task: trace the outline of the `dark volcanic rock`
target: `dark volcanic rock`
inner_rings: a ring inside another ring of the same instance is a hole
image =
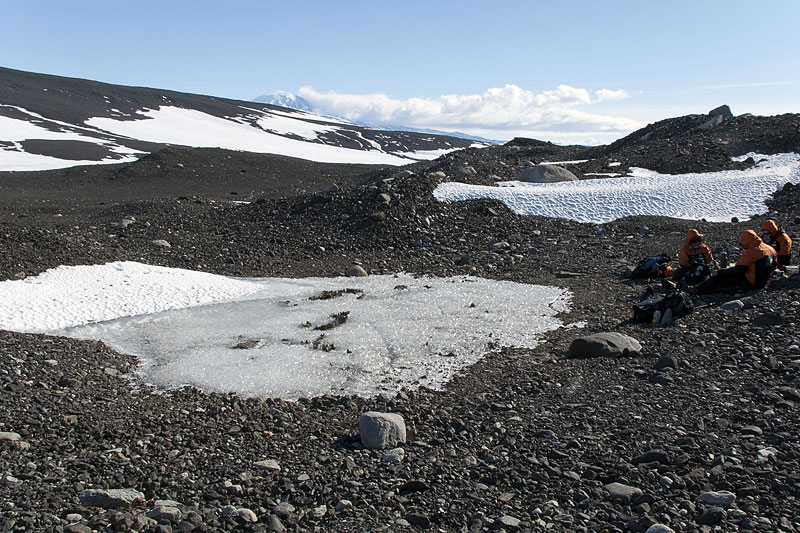
[[[202,392],[189,387],[163,393],[122,375],[134,372],[138,361],[96,342],[0,331],[0,474],[0,522],[4,531],[387,531],[421,527],[445,531],[643,531],[664,523],[677,530],[797,530],[800,412],[800,289],[790,287],[743,294],[739,306],[719,307],[734,295],[719,294],[668,329],[630,323],[630,309],[648,283],[628,280],[621,274],[633,259],[681,248],[688,222],[654,217],[634,217],[598,226],[538,217],[520,217],[495,201],[441,204],[431,197],[436,184],[470,165],[477,174],[459,179],[486,184],[516,175],[528,161],[596,159],[567,167],[580,177],[614,161],[666,171],[735,169],[728,156],[744,148],[769,152],[797,150],[798,116],[727,117],[709,134],[697,129],[707,115],[661,121],[608,147],[571,147],[518,139],[505,146],[456,152],[434,161],[414,164],[401,176],[396,168],[317,165],[220,151],[171,149],[127,167],[3,175],[0,199],[0,276],[17,280],[59,265],[131,260],[235,276],[333,276],[358,262],[372,273],[471,274],[503,280],[561,286],[573,291],[572,309],[560,318],[584,327],[553,330],[533,349],[497,346],[439,391],[422,388],[371,398],[326,396],[293,402]],[[368,411],[401,414],[408,429],[403,462],[384,462],[382,452],[362,449],[358,417]],[[639,357],[566,358],[576,337],[611,331],[636,339],[642,345]],[[764,217],[733,223],[695,222],[715,250],[736,248],[741,230],[759,226]],[[786,187],[769,201],[769,211],[791,235],[797,235],[800,187]],[[111,510],[81,504],[81,493],[118,488],[130,488],[145,495],[128,509]],[[379,220],[373,218],[379,193],[390,196]],[[169,249],[150,245],[158,238],[170,242]],[[242,349],[258,340],[244,337]]]

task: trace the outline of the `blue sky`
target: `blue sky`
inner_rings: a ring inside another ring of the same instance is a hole
[[[734,113],[775,114],[800,111],[800,39],[798,29],[800,1],[779,0],[761,4],[740,1],[608,2],[491,2],[479,1],[442,2],[407,0],[401,3],[366,1],[255,2],[83,1],[72,2],[29,0],[3,4],[3,30],[0,34],[0,66],[114,83],[161,88],[248,100],[275,89],[301,94],[321,112],[369,122],[469,132],[502,140],[519,134],[561,142],[607,142],[649,122],[690,113],[704,113],[720,104],[729,103]]]

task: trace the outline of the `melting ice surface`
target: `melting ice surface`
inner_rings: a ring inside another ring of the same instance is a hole
[[[590,223],[603,223],[630,216],[640,215],[663,216],[692,220],[704,219],[714,222],[730,221],[733,216],[743,219],[766,212],[765,199],[788,182],[800,184],[800,155],[794,153],[771,155],[762,155],[751,153],[733,159],[742,160],[749,156],[757,160],[766,159],[756,166],[745,170],[667,175],[645,169],[631,168],[630,177],[601,178],[568,182],[537,184],[513,181],[501,183],[499,187],[472,185],[452,182],[439,185],[433,195],[441,201],[454,201],[484,198],[500,200],[518,214],[535,215],[567,219]]]
[[[115,349],[139,356],[141,363],[137,372],[142,380],[165,389],[190,384],[204,390],[292,399],[329,393],[370,395],[420,385],[440,387],[462,367],[475,362],[492,345],[535,346],[542,333],[563,325],[554,315],[567,310],[570,296],[565,289],[470,277],[434,278],[399,275],[372,276],[364,278],[240,279],[129,262],[119,262],[96,266],[60,267],[31,278],[0,283],[0,329],[99,339]],[[325,299],[325,291],[344,291]]]

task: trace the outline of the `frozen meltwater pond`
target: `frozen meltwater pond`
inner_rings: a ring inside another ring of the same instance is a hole
[[[293,399],[330,393],[369,395],[422,385],[440,387],[460,369],[477,361],[491,346],[535,346],[543,332],[563,326],[556,313],[568,310],[570,295],[565,289],[470,277],[432,278],[403,275],[372,276],[364,278],[240,279],[129,262],[120,262],[97,266],[59,267],[31,279],[0,282],[0,329],[97,339],[122,352],[138,355],[141,361],[137,373],[143,381],[165,389],[191,384],[203,390]]]
[[[692,220],[704,219],[715,222],[729,222],[733,216],[743,219],[766,212],[765,199],[788,182],[800,184],[800,155],[794,153],[770,155],[762,155],[751,153],[733,159],[742,160],[749,156],[757,160],[766,159],[754,167],[744,170],[666,175],[646,169],[632,168],[630,177],[600,178],[568,182],[537,184],[512,181],[501,183],[501,187],[472,185],[452,182],[440,184],[434,191],[434,196],[441,201],[456,201],[483,198],[499,200],[516,213],[568,219],[589,223],[604,223],[629,216],[642,215],[671,217]]]

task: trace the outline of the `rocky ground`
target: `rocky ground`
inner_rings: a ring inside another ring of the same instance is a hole
[[[485,183],[512,178],[530,162],[590,159],[567,167],[578,175],[636,166],[675,172],[736,168],[728,157],[752,150],[765,153],[800,150],[800,116],[732,117],[703,130],[710,117],[700,115],[662,121],[604,148],[564,147],[519,138],[505,146],[463,151],[404,169],[329,165],[211,150],[169,149],[132,165],[0,176],[0,279],[19,279],[59,265],[129,260],[238,276],[332,276],[359,262],[370,273],[407,271],[438,276],[466,274],[567,287],[573,291],[573,307],[563,320],[586,323],[584,328],[552,331],[535,350],[502,346],[452,380],[444,391],[416,390],[379,398],[323,397],[296,402],[205,393],[191,389],[162,393],[127,379],[137,361],[99,343],[0,331],[0,527],[4,531],[413,531],[647,531],[738,531],[794,531],[800,528],[800,335],[800,283],[785,279],[780,287],[742,295],[718,295],[671,327],[631,324],[630,307],[647,285],[627,279],[626,270],[644,256],[662,252],[676,254],[690,225],[699,227],[716,252],[736,247],[741,230],[758,226],[764,217],[722,224],[639,216],[600,225],[515,215],[496,201],[440,204],[430,194],[438,182],[453,179]],[[401,462],[360,446],[359,416],[367,410],[402,414],[409,432]],[[627,334],[642,343],[636,357],[566,358],[572,340],[589,333],[611,331]],[[788,186],[769,202],[770,212],[793,236],[800,235],[800,189]],[[127,489],[115,499],[87,501],[91,489]]]

